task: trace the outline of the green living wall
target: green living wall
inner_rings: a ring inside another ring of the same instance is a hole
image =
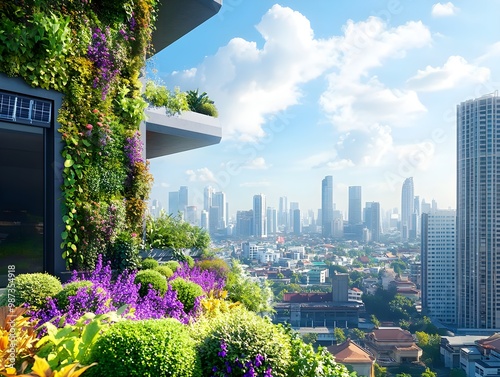
[[[138,79],[148,50],[155,19],[156,0],[11,0],[0,2],[0,71],[10,76],[23,78],[30,86],[55,90],[64,94],[63,105],[58,114],[59,130],[63,146],[63,220],[65,227],[61,249],[68,268],[86,270],[93,269],[98,253],[109,259],[130,257],[140,241],[146,208],[146,202],[151,188],[152,178],[143,155],[139,129],[146,105],[140,94],[141,85]]]

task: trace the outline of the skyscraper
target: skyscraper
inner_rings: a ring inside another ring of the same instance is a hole
[[[422,298],[422,308],[428,317],[439,319],[442,323],[451,324],[456,324],[456,232],[456,214],[455,210],[436,210],[429,213],[422,213],[421,240],[421,268],[422,284],[421,288]]]
[[[380,210],[380,202],[367,202],[365,206],[365,225],[369,232],[370,236],[370,240],[374,242],[380,242],[380,236],[381,226],[380,221],[381,217]]]
[[[217,229],[225,229],[227,224],[226,204],[225,193],[223,192],[214,192],[212,195],[212,206],[218,208],[217,221],[216,219],[217,223],[213,225],[217,227]]]
[[[168,207],[168,212],[170,215],[177,216],[179,212],[179,192],[177,191],[172,191],[174,192],[169,192]]]
[[[267,237],[266,220],[266,203],[264,194],[258,194],[253,196],[253,216],[254,236],[260,238]]]
[[[348,201],[349,205],[348,206],[348,221],[349,225],[354,225],[362,223],[362,216],[361,211],[362,207],[362,190],[361,186],[349,186],[348,195],[349,193]]]
[[[476,99],[463,102],[457,106],[457,274],[458,326],[462,328],[473,328],[496,329],[500,328],[500,179],[500,99],[496,93]]]
[[[278,226],[282,228],[282,230],[286,231],[288,226],[288,220],[287,222],[288,216],[288,204],[287,197],[281,197],[279,198],[278,219]]]
[[[326,176],[322,181],[322,233],[323,237],[331,237],[333,232],[333,176]]]
[[[206,186],[204,189],[204,199],[203,210],[207,211],[208,212],[209,211],[211,206],[212,206],[212,198],[214,191],[214,189],[210,186]]]
[[[186,209],[186,208],[188,205],[188,187],[186,186],[180,186],[179,193],[179,208],[178,208],[180,212],[185,213]]]
[[[402,188],[401,211],[401,236],[403,241],[407,241],[410,237],[413,230],[413,226],[414,202],[414,192],[413,177],[405,178]]]

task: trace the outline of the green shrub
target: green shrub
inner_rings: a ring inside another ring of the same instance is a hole
[[[217,109],[215,105],[211,103],[203,103],[197,108],[197,112],[202,114],[214,117],[218,117],[218,113]]]
[[[168,279],[169,278],[173,275],[173,271],[168,266],[164,265],[161,265],[153,269],[156,271],[157,271]]]
[[[170,282],[172,289],[177,292],[177,298],[183,303],[185,312],[188,313],[193,309],[195,302],[196,298],[203,295],[203,290],[201,286],[193,282],[184,279],[179,277]]]
[[[14,293],[14,306],[20,306],[26,303],[35,308],[40,308],[45,304],[48,297],[53,297],[62,290],[62,285],[58,278],[46,273],[29,273],[17,275],[13,281]],[[4,296],[1,302],[7,302],[7,293],[4,293]]]
[[[178,268],[180,267],[180,263],[178,261],[173,260],[166,262],[164,265],[168,267],[175,273]]]
[[[260,317],[256,314],[241,307],[210,319],[202,318],[192,326],[192,336],[199,342],[198,349],[201,360],[203,375],[207,376],[212,375],[214,366],[219,370],[224,370],[226,361],[234,365],[236,358],[242,363],[253,362],[258,355],[264,355],[266,365],[272,368],[272,376],[277,377],[289,376],[288,372],[291,366],[291,351],[290,338],[281,326],[274,325],[267,319]],[[219,354],[222,342],[225,342],[227,355],[223,358]]]
[[[167,282],[165,277],[157,271],[153,270],[143,270],[138,272],[133,283],[137,284],[141,284],[139,291],[140,296],[142,297],[146,296],[150,288],[151,284],[151,288],[155,290],[161,295],[165,293],[167,289]]]
[[[90,288],[92,286],[92,282],[87,280],[83,280],[79,281],[76,281],[65,284],[60,292],[53,297],[57,300],[57,305],[59,309],[64,310],[69,304],[69,297],[76,295],[80,287],[86,287]]]
[[[85,376],[96,377],[125,377],[134,376],[157,377],[169,376],[182,377],[201,376],[199,359],[195,349],[195,343],[189,335],[187,327],[174,319],[157,319],[155,320],[131,321],[123,321],[115,324],[97,340],[91,351],[89,359],[83,363],[87,365],[93,362],[97,362],[98,366],[87,371]]]
[[[158,261],[152,258],[145,258],[141,263],[141,267],[143,270],[152,269],[150,270],[154,269],[159,266],[159,265]]]
[[[120,271],[138,269],[141,265],[141,259],[139,256],[139,247],[136,239],[128,232],[120,232],[117,236],[113,244],[109,244],[106,261],[110,261],[112,269]]]

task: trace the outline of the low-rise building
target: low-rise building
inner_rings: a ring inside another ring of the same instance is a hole
[[[375,329],[365,337],[365,344],[369,351],[375,356],[377,360],[381,359],[386,360],[394,360],[395,363],[414,362],[418,362],[423,352],[421,348],[416,345],[415,340],[411,333],[398,327],[380,327],[382,328]]]
[[[374,369],[375,357],[348,338],[346,341],[340,344],[328,346],[327,349],[335,358],[336,362],[349,366],[356,372],[358,376],[373,377],[375,376]]]

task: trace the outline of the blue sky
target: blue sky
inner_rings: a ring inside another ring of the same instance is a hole
[[[379,201],[383,210],[400,207],[401,185],[406,177],[413,177],[416,194],[428,202],[435,198],[440,208],[455,208],[455,111],[457,103],[498,90],[500,82],[500,22],[500,0],[442,2],[401,0],[369,1],[356,0],[272,1],[225,0],[218,14],[155,56],[148,64],[152,78],[171,89],[178,85],[183,90],[198,89],[207,92],[217,105],[224,138],[220,144],[151,160],[151,168],[155,181],[151,197],[167,205],[168,192],[178,190],[180,186],[189,186],[190,205],[202,206],[203,188],[208,185],[226,193],[231,215],[237,211],[251,209],[253,194],[266,194],[268,206],[278,207],[279,196],[287,196],[289,202],[298,202],[301,210],[318,209],[321,204],[321,179],[332,174],[334,182],[334,200],[338,208],[346,213],[348,186],[362,185],[362,202]]]

